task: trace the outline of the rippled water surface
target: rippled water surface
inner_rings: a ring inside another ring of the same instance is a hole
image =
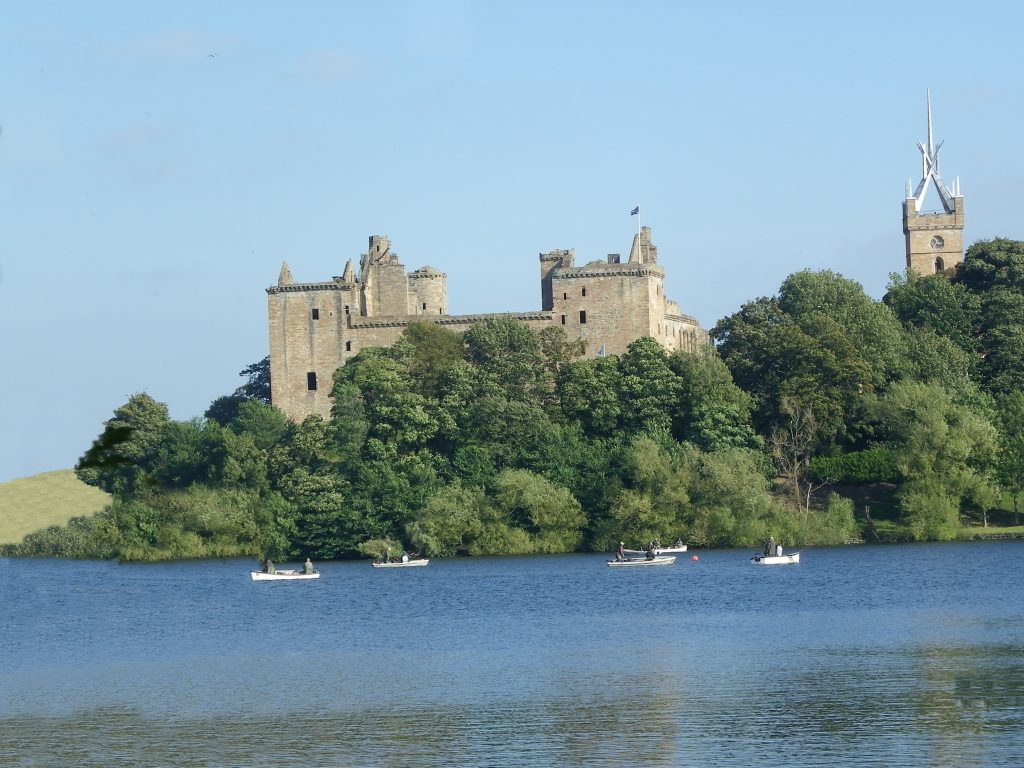
[[[752,566],[745,551],[699,551],[663,569],[610,569],[600,555],[437,560],[425,568],[380,571],[361,563],[322,563],[319,581],[252,583],[247,572],[256,564],[239,560],[148,565],[0,559],[0,766],[362,766],[676,765],[1024,766],[1024,541],[959,544],[808,549],[797,566]]]

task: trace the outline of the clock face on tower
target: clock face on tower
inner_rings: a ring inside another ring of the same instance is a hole
[[[930,241],[930,245],[932,249],[938,249],[943,247],[944,243],[944,239],[938,235],[934,235]]]

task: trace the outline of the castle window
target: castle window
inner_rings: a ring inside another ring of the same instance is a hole
[[[427,305],[424,301],[424,303],[422,303],[422,309],[424,312],[427,308]]]
[[[581,293],[582,297],[586,297],[586,287],[582,287],[582,289]]]
[[[565,291],[563,294],[563,300],[567,300],[567,294]]]
[[[307,390],[312,391],[317,391],[317,376],[315,372],[307,372]]]
[[[580,311],[579,314],[579,322],[582,324],[586,324],[587,320],[586,311]]]
[[[318,320],[319,318],[319,309],[317,308],[313,308],[312,311],[312,319],[314,320]]]
[[[345,342],[345,350],[346,352],[350,352],[352,343],[349,339],[348,341]]]
[[[562,314],[561,317],[561,324],[564,325],[566,324],[566,315]]]
[[[935,269],[936,273],[943,272],[945,268],[943,258],[939,257],[935,259]]]
[[[349,310],[349,305],[345,305],[344,307],[344,311],[345,315],[349,315],[350,311]]]

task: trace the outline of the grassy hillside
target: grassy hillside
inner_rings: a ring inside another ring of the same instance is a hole
[[[0,484],[0,543],[19,543],[26,534],[54,525],[63,525],[73,517],[94,515],[110,502],[110,497],[107,493],[79,481],[72,470],[59,470],[18,479]]]

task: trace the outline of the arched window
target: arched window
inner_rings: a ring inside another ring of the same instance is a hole
[[[935,258],[935,269],[936,273],[943,272],[945,268],[943,259],[940,257]]]

